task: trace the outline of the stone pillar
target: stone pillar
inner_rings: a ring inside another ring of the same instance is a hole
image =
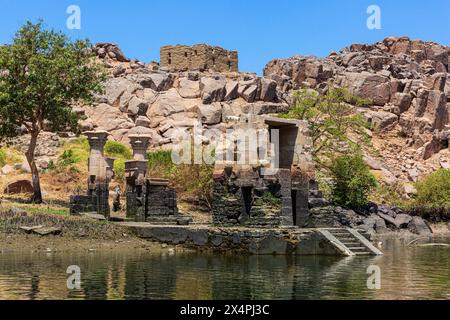
[[[133,156],[134,160],[125,162],[125,171],[127,184],[126,197],[127,218],[132,219],[138,222],[145,222],[147,211],[147,190],[146,177],[148,162],[146,159],[146,153],[150,144],[151,136],[145,135],[130,135],[129,137],[133,152]]]
[[[310,190],[309,185],[310,185],[309,178],[300,176],[298,177],[293,177],[292,186],[296,198],[294,202],[296,207],[292,209],[296,210],[295,211],[296,221],[295,225],[299,227],[305,227],[309,219],[309,194]]]
[[[108,132],[104,131],[92,131],[84,133],[88,138],[90,146],[90,151],[88,167],[89,174],[88,187],[88,195],[92,197],[92,202],[98,213],[103,215],[108,219],[110,214],[109,199],[109,184],[110,180],[108,177],[108,170],[109,166],[104,157],[104,147],[106,143],[108,135]]]
[[[281,187],[282,203],[282,207],[281,226],[294,226],[294,222],[292,204],[293,204],[292,197],[292,180],[291,171],[286,169],[279,169],[279,176]]]
[[[133,153],[133,159],[138,161],[142,161],[146,160],[146,153],[150,144],[151,136],[147,135],[131,135],[129,136],[131,147],[132,145]]]
[[[125,170],[127,186],[126,193],[126,202],[127,218],[132,219],[138,222],[145,222],[146,217],[147,205],[146,192],[147,194],[146,183],[147,161],[138,161],[135,160],[131,161],[127,161],[125,164]]]

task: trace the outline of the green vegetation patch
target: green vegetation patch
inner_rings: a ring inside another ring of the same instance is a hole
[[[415,199],[416,205],[422,206],[441,207],[446,207],[450,206],[450,169],[440,169],[432,174],[420,180],[416,184],[417,194]]]
[[[119,142],[110,140],[105,145],[104,151],[106,156],[119,159],[128,160],[132,159],[133,156],[132,151],[129,147]]]
[[[334,203],[341,206],[349,208],[359,208],[366,205],[368,202],[368,196],[377,187],[377,182],[374,176],[370,171],[368,167],[365,163],[361,154],[356,153],[354,154],[341,156],[335,159],[331,168],[332,178],[333,176],[332,196]]]

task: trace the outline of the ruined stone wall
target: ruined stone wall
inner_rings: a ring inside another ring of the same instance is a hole
[[[217,47],[201,44],[200,45],[188,46],[182,45],[161,47],[160,52],[160,64],[162,68],[166,68],[171,71],[184,71],[191,70],[223,72],[238,72],[238,55],[237,51],[228,51],[220,47]]]

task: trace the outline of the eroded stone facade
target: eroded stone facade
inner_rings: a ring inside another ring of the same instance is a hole
[[[177,204],[177,197],[175,189],[169,186],[169,181],[162,179],[156,179],[148,177],[147,170],[148,162],[146,159],[146,152],[150,144],[151,137],[146,135],[133,135],[129,137],[130,143],[133,149],[134,159],[125,163],[125,168],[127,187],[126,193],[127,213],[127,218],[137,222],[143,222],[183,224],[189,223],[190,219],[182,218],[179,214]]]
[[[104,216],[108,219],[110,215],[109,194],[109,184],[114,176],[114,170],[113,172],[115,158],[105,158],[104,153],[104,148],[109,134],[105,131],[92,131],[84,133],[88,138],[90,149],[90,153],[88,163],[88,171],[89,175],[88,180],[88,186],[86,195],[75,195],[70,197],[70,210],[71,214],[76,214],[88,212],[96,212]]]
[[[203,44],[191,46],[180,45],[160,47],[160,64],[162,68],[166,68],[170,71],[186,71],[190,70],[224,72],[238,72],[238,51],[228,51],[220,47],[211,46]]]
[[[309,211],[308,205],[309,183],[313,170],[311,155],[311,142],[308,136],[307,124],[303,121],[287,120],[265,116],[248,116],[232,120],[230,126],[238,134],[224,143],[225,147],[217,149],[218,159],[227,159],[216,162],[214,176],[213,222],[218,225],[242,225],[264,227],[287,226],[304,226],[307,222]],[[257,150],[245,149],[248,155],[243,155],[238,146],[242,144],[246,144],[258,138]],[[232,150],[236,150],[235,154],[227,157],[220,153],[229,153],[230,145]]]

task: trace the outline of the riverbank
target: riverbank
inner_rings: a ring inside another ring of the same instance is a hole
[[[346,255],[345,251],[335,245],[334,240],[329,238],[319,229],[275,228],[225,228],[215,227],[208,224],[197,224],[189,226],[157,226],[143,223],[123,223],[100,221],[86,217],[78,217],[45,213],[32,213],[18,208],[0,212],[0,251],[59,252],[77,252],[114,251],[127,250],[139,252],[177,252],[188,251],[215,252],[222,254],[291,255]],[[395,232],[391,231],[383,234],[378,234],[370,239],[376,243],[382,243],[387,239],[399,239],[405,246],[412,242],[417,243],[429,241],[431,237],[423,237],[404,230]],[[431,224],[434,233],[432,237],[441,237],[450,236],[450,232],[446,223]],[[46,229],[56,230],[56,232],[42,235],[32,232],[37,226]]]

